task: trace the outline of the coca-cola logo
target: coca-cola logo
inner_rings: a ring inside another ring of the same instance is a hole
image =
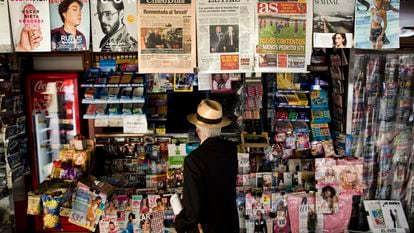
[[[45,82],[42,80],[38,81],[37,81],[34,86],[34,92],[42,92],[51,91],[54,89],[58,92],[64,92],[64,81],[46,82]]]

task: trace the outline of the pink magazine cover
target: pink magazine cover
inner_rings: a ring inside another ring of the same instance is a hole
[[[338,203],[339,201],[338,197],[339,193],[337,171],[333,168],[336,164],[335,160],[331,158],[323,158],[321,159],[315,159],[316,170],[315,177],[317,182],[316,189],[317,187],[316,202],[316,212],[322,214],[330,214],[339,212],[339,207]]]

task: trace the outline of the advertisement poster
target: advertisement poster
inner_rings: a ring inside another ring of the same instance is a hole
[[[343,0],[332,1],[314,0],[313,27],[313,40],[315,48],[352,48],[353,42],[354,21],[355,1]]]
[[[186,0],[180,1],[176,0],[170,1],[152,1],[140,0],[138,4],[139,26],[138,32],[139,38],[139,73],[165,73],[169,72],[182,73],[193,73],[196,66],[196,50],[195,19],[195,2],[191,0]]]
[[[312,2],[257,2],[257,35],[258,37],[255,56],[256,64],[255,69],[259,72],[305,72],[310,60],[310,55],[312,47],[311,42],[311,35],[312,25],[311,20]]]
[[[399,37],[400,33],[399,20],[399,16],[400,0],[362,0],[356,2],[355,13],[355,48],[362,49],[380,49],[399,48]]]
[[[250,0],[242,0],[235,2],[201,0],[197,2],[197,16],[198,62],[200,73],[230,73],[251,72],[254,64],[253,59],[254,43],[252,33],[254,26],[254,1]]]
[[[5,52],[3,53],[12,52],[10,27],[9,22],[8,1],[0,1],[0,13],[3,17],[1,21],[0,22],[0,28],[2,29],[0,32],[0,52]]]
[[[137,51],[138,46],[137,35],[137,0],[119,0],[115,1],[99,0],[92,1],[90,6],[92,29],[92,47],[94,52],[132,52]]]
[[[81,51],[89,49],[90,33],[90,17],[89,0],[54,0],[49,3],[51,22],[50,20],[51,32],[51,47],[52,51]]]
[[[316,199],[316,212],[320,214],[333,214],[339,212],[339,201],[338,197],[339,193],[339,187],[338,176],[337,171],[333,168],[336,163],[335,159],[329,158],[324,158],[322,159],[315,159],[316,172],[315,173],[315,178],[317,182],[316,186],[317,190]]]
[[[27,0],[23,1],[19,0],[9,0],[10,17],[12,24],[13,42],[15,47],[15,51],[20,52],[47,52],[51,51],[49,5],[49,0]]]

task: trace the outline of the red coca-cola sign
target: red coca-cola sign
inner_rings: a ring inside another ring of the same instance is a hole
[[[34,85],[34,92],[36,93],[47,92],[51,91],[56,88],[56,91],[59,93],[64,93],[65,83],[63,80],[59,81],[48,82],[43,80],[38,80]],[[54,85],[55,83],[55,87]]]

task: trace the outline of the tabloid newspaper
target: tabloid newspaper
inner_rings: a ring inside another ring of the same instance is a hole
[[[137,0],[118,0],[114,1],[102,0],[92,0],[90,5],[92,32],[92,48],[94,52],[132,52],[137,51],[138,46],[137,37]]]
[[[90,35],[90,17],[89,0],[81,0],[81,5],[77,1],[65,0],[49,0],[50,15],[51,42],[52,51],[81,51],[89,49]],[[70,22],[74,22],[77,24],[75,33],[65,30],[66,21]],[[59,14],[59,6],[67,10],[62,13],[62,15]],[[76,12],[73,14],[69,14],[69,12]]]
[[[51,50],[50,37],[50,33],[49,0],[9,0],[10,19],[13,36],[13,43],[17,52],[48,52]]]
[[[310,56],[312,47],[311,42],[311,37],[312,23],[311,19],[312,9],[312,1],[301,1],[293,2],[256,2],[257,20],[257,43],[255,57],[255,71],[262,72],[306,72],[307,65],[310,61]]]
[[[252,31],[254,27],[254,0],[244,0],[227,2],[221,1],[201,0],[197,2],[197,7],[198,63],[199,73],[229,73],[252,72],[254,63],[253,55],[254,47],[254,43]]]
[[[8,5],[8,1],[0,1],[0,15],[2,15],[3,16],[1,21],[0,22],[0,28],[2,29],[0,32],[0,52],[12,52],[12,48],[11,43],[12,45],[11,38],[11,34],[9,24],[10,23],[9,18]]]
[[[384,1],[368,0],[357,0],[355,8],[355,48],[364,49],[380,49],[399,48],[399,17],[400,0],[388,0]]]
[[[139,73],[193,73],[196,66],[196,57],[195,14],[195,2],[190,0],[140,0],[138,4],[139,26],[138,30],[139,40]]]
[[[343,0],[314,0],[313,27],[313,35],[314,47],[319,48],[328,48],[332,47],[343,48],[351,48],[353,43],[352,44],[354,25],[354,17],[355,1]],[[341,38],[335,40],[336,36]]]

